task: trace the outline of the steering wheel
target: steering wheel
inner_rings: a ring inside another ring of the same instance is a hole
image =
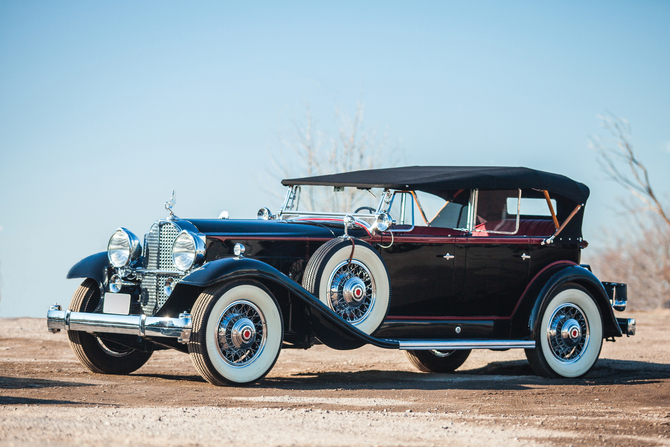
[[[368,211],[372,214],[374,214],[376,211],[377,210],[373,208],[368,206],[361,206],[354,211],[355,214],[359,213],[361,211]]]

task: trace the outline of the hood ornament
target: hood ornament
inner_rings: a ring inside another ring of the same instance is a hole
[[[176,199],[175,192],[173,189],[172,193],[171,198],[169,201],[165,202],[165,209],[169,211],[170,215],[168,216],[168,220],[177,220],[178,218],[173,212],[172,208],[176,203]]]

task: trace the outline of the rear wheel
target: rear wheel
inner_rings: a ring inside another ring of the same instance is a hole
[[[454,371],[464,363],[470,354],[472,350],[451,350],[447,351],[431,350],[406,350],[405,354],[410,362],[419,370],[425,372],[430,372],[449,373]]]
[[[533,370],[539,375],[550,377],[562,377],[571,378],[583,376],[593,367],[599,356],[603,340],[603,332],[602,321],[598,307],[590,293],[582,287],[576,284],[567,284],[557,290],[540,316],[540,325],[536,335],[536,349],[526,349],[526,355]]]
[[[79,361],[92,372],[103,374],[115,374],[119,375],[128,374],[138,369],[146,363],[154,352],[150,347],[145,351],[141,351],[110,341],[101,339],[90,333],[78,331],[68,331],[68,337],[72,348]],[[96,281],[87,278],[77,290],[72,299],[69,309],[74,312],[93,312],[99,304],[100,298],[100,290]]]
[[[230,385],[244,385],[259,381],[272,369],[279,355],[283,339],[283,322],[281,312],[275,299],[269,290],[260,282],[249,280],[243,280],[213,286],[203,291],[192,308],[192,332],[188,347],[191,359],[200,375],[210,383],[221,386]]]

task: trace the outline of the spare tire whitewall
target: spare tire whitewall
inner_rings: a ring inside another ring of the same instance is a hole
[[[568,284],[557,290],[542,313],[536,337],[536,349],[525,351],[531,365],[535,372],[543,376],[573,378],[585,375],[595,364],[599,356],[603,341],[603,327],[601,315],[595,300],[587,290],[576,284]]]
[[[360,240],[343,239],[339,238],[327,242],[316,251],[307,265],[303,279],[303,287],[315,295],[335,313],[365,333],[372,334],[383,322],[390,304],[391,290],[388,273],[383,261],[377,251],[368,244]]]
[[[259,282],[247,280],[209,287],[200,295],[193,308],[193,331],[189,345],[189,353],[196,368],[203,378],[215,385],[241,385],[253,383],[261,379],[272,369],[279,355],[283,339],[283,321],[279,306],[269,290]]]

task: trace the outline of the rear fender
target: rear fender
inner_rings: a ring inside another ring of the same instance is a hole
[[[558,288],[568,283],[575,283],[585,288],[593,297],[600,311],[603,325],[603,337],[618,337],[622,336],[621,330],[614,315],[611,305],[604,287],[594,274],[585,268],[572,263],[558,263],[542,271],[531,281],[519,305],[512,318],[511,331],[511,337],[515,338],[527,336],[534,339],[539,330],[540,318],[550,299]]]
[[[275,268],[265,263],[254,259],[244,258],[225,258],[207,263],[201,268],[184,277],[175,288],[174,292],[156,316],[160,316],[162,312],[179,305],[171,301],[185,294],[176,292],[182,287],[200,290],[213,285],[238,279],[254,279],[284,290],[307,305],[311,329],[321,342],[334,349],[353,349],[368,343],[385,348],[399,348],[398,342],[378,339],[370,336],[349,323],[336,314],[316,297],[290,278]],[[277,295],[276,299],[287,299]]]

